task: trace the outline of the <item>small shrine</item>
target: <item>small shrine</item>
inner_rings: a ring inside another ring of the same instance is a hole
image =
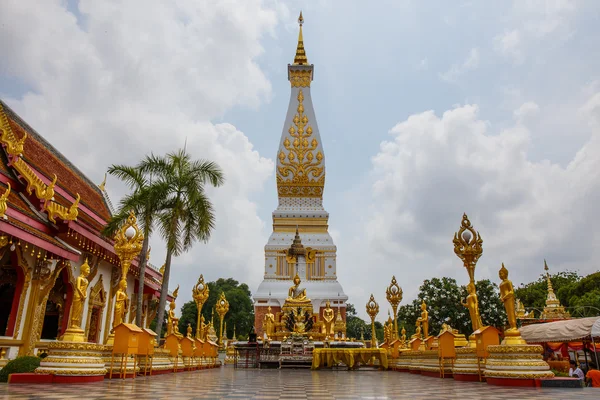
[[[548,284],[546,304],[543,311],[540,316],[540,319],[550,319],[554,320],[563,319],[570,319],[571,317],[569,312],[565,310],[564,306],[561,305],[560,302],[556,296],[550,278],[549,269],[545,259],[544,262],[544,268],[546,272],[547,286]]]

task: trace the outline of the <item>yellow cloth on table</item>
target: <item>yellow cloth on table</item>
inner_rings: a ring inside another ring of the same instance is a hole
[[[358,365],[359,363],[366,364],[374,357],[379,360],[381,369],[388,369],[387,349],[356,348],[354,349],[334,348],[318,348],[313,350],[313,356],[312,369],[317,369],[323,366],[330,367],[341,362],[351,369]]]

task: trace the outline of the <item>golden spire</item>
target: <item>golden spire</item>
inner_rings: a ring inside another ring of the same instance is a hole
[[[107,173],[105,173],[103,181],[97,186],[99,187],[101,191],[105,191],[106,182],[107,178]]]
[[[303,16],[301,11],[298,19],[299,27],[299,32],[297,48],[296,53],[294,60],[294,65],[308,65],[308,62],[304,47],[302,30],[302,26],[304,22]]]

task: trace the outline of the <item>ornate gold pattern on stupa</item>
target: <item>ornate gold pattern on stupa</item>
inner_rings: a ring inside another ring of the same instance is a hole
[[[316,138],[311,138],[313,131],[308,118],[304,113],[304,96],[301,88],[297,97],[298,102],[297,113],[294,117],[293,124],[288,130],[289,136],[284,139],[283,146],[286,151],[281,149],[278,156],[280,164],[277,169],[277,183],[279,197],[322,197],[325,177],[322,152],[317,149],[319,144]]]
[[[550,281],[549,269],[545,259],[544,262],[544,268],[546,272],[547,285],[548,285],[547,293],[546,306],[543,311],[540,317],[542,319],[569,319],[571,318],[570,314],[560,303],[554,292],[551,280]]]

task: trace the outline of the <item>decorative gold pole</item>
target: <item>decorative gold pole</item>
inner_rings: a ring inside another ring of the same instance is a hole
[[[201,316],[201,313],[203,305],[209,297],[209,287],[205,284],[204,279],[202,274],[201,274],[196,285],[195,286],[192,291],[194,300],[197,306],[197,319],[196,338],[201,340],[202,336]]]
[[[455,254],[463,261],[463,265],[467,270],[470,280],[467,286],[468,295],[465,302],[461,303],[468,308],[472,324],[473,332],[479,330],[483,325],[479,309],[474,276],[477,261],[481,256],[483,251],[482,246],[483,242],[479,233],[474,230],[466,214],[463,214],[460,230],[455,234],[453,241]],[[475,334],[469,336],[471,347],[475,347]]]
[[[229,303],[226,298],[223,291],[221,293],[220,297],[216,305],[216,310],[220,318],[220,326],[219,345],[222,349],[223,345],[223,320],[226,313],[228,312],[229,308]]]
[[[386,290],[386,297],[392,308],[394,314],[393,325],[393,331],[391,335],[391,339],[392,341],[398,338],[397,314],[397,310],[400,302],[402,301],[403,293],[402,288],[398,286],[395,276],[393,276],[390,285]]]
[[[372,330],[371,347],[374,348],[377,346],[376,341],[376,334],[374,322],[375,322],[375,318],[379,311],[379,306],[377,302],[375,300],[373,294],[371,294],[370,298],[366,306],[366,310],[371,319]]]
[[[127,274],[133,259],[141,252],[144,236],[138,227],[136,218],[133,211],[131,211],[125,223],[117,232],[115,236],[115,242],[114,246],[115,252],[119,258],[121,263],[121,278],[116,296],[113,320],[113,328],[107,340],[107,345],[112,345],[114,341],[114,328],[123,321],[123,316],[126,310],[128,301],[128,297],[126,293],[127,281]]]

